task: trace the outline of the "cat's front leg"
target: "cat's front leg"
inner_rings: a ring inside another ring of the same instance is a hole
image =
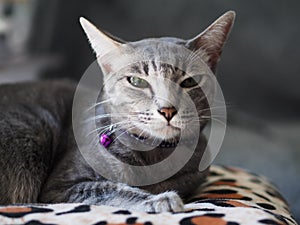
[[[105,205],[119,207],[126,209],[141,211],[152,212],[178,212],[184,210],[184,205],[180,197],[173,191],[161,193],[156,195],[151,194],[140,189],[131,187],[124,184],[110,182],[108,181],[98,182],[100,181],[95,182],[91,181],[92,182],[83,182],[75,185],[68,190],[68,197],[67,202],[73,203],[77,202],[88,204]]]

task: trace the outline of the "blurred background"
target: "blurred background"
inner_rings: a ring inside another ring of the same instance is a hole
[[[79,80],[84,71],[95,59],[78,22],[79,16],[85,16],[98,26],[123,39],[132,41],[147,37],[172,36],[188,39],[199,33],[224,12],[233,9],[237,14],[236,23],[227,44],[224,49],[223,56],[218,68],[217,76],[228,104],[228,128],[224,143],[215,163],[242,167],[270,178],[279,188],[290,204],[296,218],[300,221],[300,70],[300,1],[296,0],[233,1],[211,0],[154,0],[150,1],[132,0],[88,0],[82,1],[60,0],[0,0],[0,83],[42,79],[67,78]]]

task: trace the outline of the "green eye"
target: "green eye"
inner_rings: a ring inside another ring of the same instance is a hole
[[[190,77],[181,82],[180,86],[183,88],[189,88],[197,86],[200,82],[202,78],[202,75],[195,75],[197,76]]]
[[[141,78],[134,76],[130,76],[132,77],[128,77],[127,79],[129,83],[135,87],[142,88],[148,88],[150,86],[148,82],[145,80]]]

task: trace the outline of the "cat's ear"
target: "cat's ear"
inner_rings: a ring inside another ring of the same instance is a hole
[[[235,11],[228,11],[220,17],[212,24],[205,30],[200,34],[187,42],[187,45],[190,50],[199,52],[199,53],[202,58],[210,67],[213,72],[215,72],[218,61],[219,61],[223,46],[229,34],[234,22],[235,16]]]
[[[117,50],[124,42],[117,38],[111,35],[106,32],[102,31],[97,28],[90,22],[86,19],[82,17],[81,16],[79,20],[83,29],[86,34],[91,45],[93,49],[96,54],[98,62],[102,68],[106,70],[105,72],[110,72],[108,71],[107,71],[109,66],[104,64],[106,63],[102,61],[102,57],[111,51]]]

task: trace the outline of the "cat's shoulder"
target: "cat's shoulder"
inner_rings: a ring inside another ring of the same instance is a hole
[[[30,90],[32,91],[44,89],[49,90],[62,89],[75,90],[76,86],[76,82],[73,81],[68,79],[61,79],[59,80],[45,80],[33,81],[29,81],[13,83],[6,83],[0,84],[0,90],[1,92],[6,91],[17,91],[17,92],[26,90]]]
[[[76,83],[68,80],[49,80],[45,81],[41,81],[23,82],[12,84],[4,84],[0,85],[0,108],[3,117],[4,113],[7,117],[7,113],[20,114],[24,114],[26,110],[36,114],[40,115],[43,110],[49,111],[52,114],[63,116],[68,111],[72,108],[73,100],[74,93],[76,89]]]

